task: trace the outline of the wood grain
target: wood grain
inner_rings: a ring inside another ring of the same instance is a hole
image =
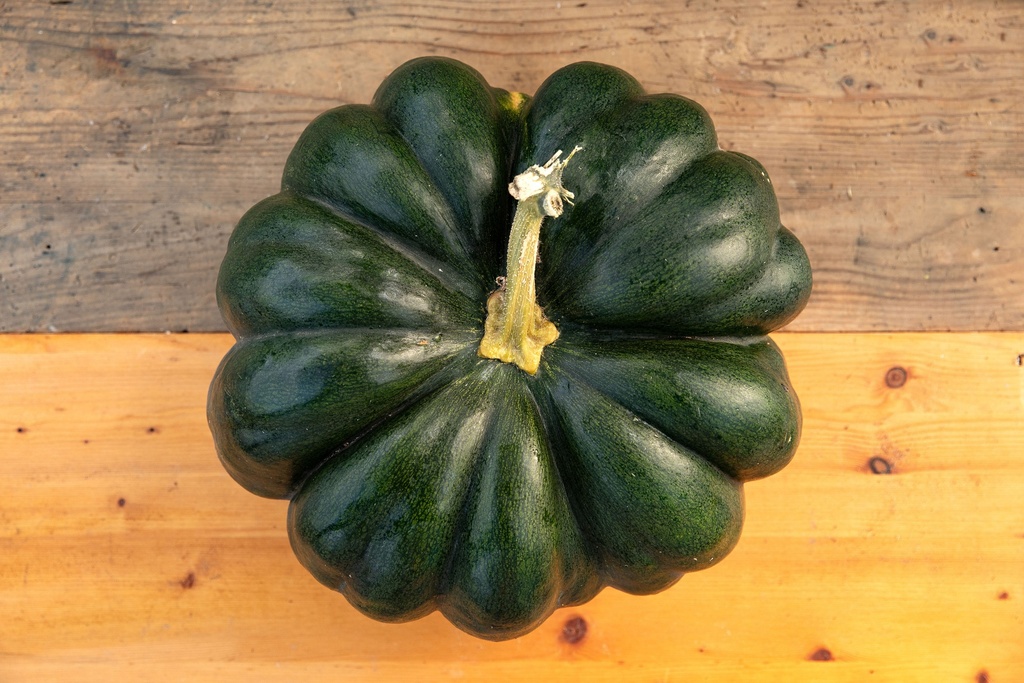
[[[285,157],[302,128],[319,112],[344,102],[366,102],[382,78],[405,59],[424,54],[449,55],[471,63],[496,85],[532,92],[551,70],[577,60],[614,63],[635,74],[649,90],[686,93],[711,111],[725,146],[759,157],[773,174],[785,220],[807,245],[816,273],[815,296],[793,330],[1024,330],[1024,163],[1024,8],[1016,1],[797,0],[697,2],[499,2],[362,0],[331,3],[279,0],[226,1],[82,0],[31,2],[0,3],[0,330],[222,330],[213,295],[216,270],[233,224],[249,206],[276,189]]]
[[[747,485],[747,524],[739,546],[720,566],[690,576],[661,595],[640,598],[608,590],[583,607],[561,611],[530,636],[503,644],[476,642],[435,615],[401,626],[369,621],[307,575],[292,556],[284,530],[286,503],[256,498],[233,483],[217,462],[204,418],[206,385],[231,340],[227,335],[0,335],[0,603],[0,680],[9,683],[46,680],[186,680],[191,681],[464,680],[726,681],[1024,681],[1024,459],[1024,337],[1020,334],[786,334],[778,335],[806,413],[804,435],[796,460],[779,475]],[[587,624],[584,638],[571,644],[564,626],[577,616]]]

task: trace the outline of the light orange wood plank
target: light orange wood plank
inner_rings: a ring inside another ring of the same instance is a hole
[[[559,612],[532,635],[499,645],[472,640],[435,615],[403,626],[370,622],[307,575],[290,554],[284,526],[286,503],[255,498],[235,485],[218,464],[204,420],[208,379],[232,340],[222,335],[0,336],[0,681],[99,680],[517,680],[560,678],[596,680],[1024,681],[1024,366],[1024,335],[1011,333],[864,335],[778,334],[806,413],[803,441],[794,464],[775,477],[747,485],[747,527],[737,549],[717,567],[692,575],[662,594],[641,598],[607,590],[587,605]],[[577,645],[562,639],[563,624],[581,615],[589,630]],[[888,387],[885,375],[896,366],[907,371],[903,386]],[[870,458],[885,458],[891,474],[873,474]]]

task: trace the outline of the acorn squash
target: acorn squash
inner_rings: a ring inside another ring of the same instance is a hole
[[[294,552],[313,575],[375,620],[404,621],[439,610],[458,627],[483,639],[507,639],[529,632],[559,607],[583,603],[607,585],[632,593],[652,593],[721,560],[738,541],[743,517],[742,482],[775,473],[792,458],[800,434],[800,409],[778,349],[766,335],[798,314],[810,295],[811,273],[805,250],[780,221],[777,201],[765,169],[750,157],[721,150],[706,110],[683,96],[645,93],[636,80],[616,67],[575,63],[552,74],[532,98],[489,86],[477,71],[452,59],[422,58],[399,67],[380,87],[370,105],[345,105],[322,114],[302,133],[285,166],[281,191],[246,212],[231,237],[218,279],[218,304],[237,342],[218,369],[209,393],[208,416],[221,462],[238,483],[258,495],[290,499],[288,527]]]

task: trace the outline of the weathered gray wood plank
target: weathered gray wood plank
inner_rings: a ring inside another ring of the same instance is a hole
[[[276,190],[283,161],[300,131],[318,112],[343,102],[366,102],[382,78],[406,58],[441,53],[472,63],[495,85],[532,92],[554,68],[583,58],[617,64],[636,75],[651,91],[676,91],[699,100],[713,114],[724,145],[758,157],[773,175],[786,223],[805,241],[817,273],[812,302],[792,330],[1024,330],[1024,43],[1024,4],[986,0],[967,3],[823,0],[622,3],[617,0],[509,3],[444,0],[313,3],[297,0],[200,2],[127,0],[0,2],[0,330],[223,330],[212,294],[217,267],[232,225],[250,205]]]

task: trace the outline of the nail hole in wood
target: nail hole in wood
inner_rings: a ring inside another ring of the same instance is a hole
[[[576,616],[568,619],[564,625],[560,637],[564,642],[574,645],[579,643],[585,638],[588,629],[587,622],[580,616]]]
[[[894,366],[887,371],[885,377],[885,382],[888,387],[893,388],[898,388],[903,386],[906,382],[908,376],[906,370],[902,367],[898,366]]]
[[[808,661],[818,661],[825,662],[834,660],[833,655],[829,649],[823,647],[816,650],[808,656]]]
[[[887,475],[892,473],[892,463],[883,457],[875,456],[868,460],[868,467],[873,474],[880,475]]]

